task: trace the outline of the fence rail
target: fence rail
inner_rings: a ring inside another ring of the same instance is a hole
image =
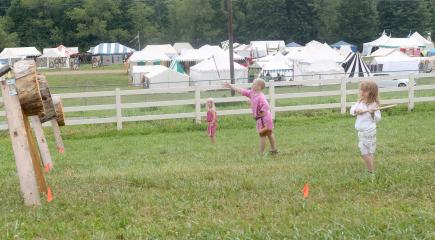
[[[200,123],[205,114],[201,109],[201,105],[205,103],[206,99],[201,97],[202,92],[214,90],[223,90],[222,86],[192,86],[180,88],[154,89],[122,90],[118,88],[113,91],[70,93],[58,94],[64,99],[76,99],[106,97],[115,97],[115,104],[108,104],[81,106],[69,106],[64,108],[65,113],[110,110],[116,110],[115,116],[107,117],[98,117],[75,119],[77,118],[66,118],[66,125],[72,125],[93,124],[116,123],[118,130],[122,129],[124,122],[190,118],[195,119],[196,123]],[[269,92],[266,96],[270,102],[272,114],[275,119],[275,112],[326,109],[339,109],[343,115],[346,111],[346,108],[354,104],[347,101],[347,96],[357,94],[358,89],[347,89],[347,83],[355,83],[369,79],[377,81],[397,79],[397,77],[391,76],[376,76],[374,77],[346,78],[329,80],[307,80],[301,81],[279,82],[269,81],[267,85]],[[409,83],[407,87],[380,88],[380,92],[408,92],[407,98],[395,99],[384,99],[381,103],[390,104],[408,104],[408,111],[413,109],[415,103],[435,101],[435,96],[423,97],[415,97],[414,92],[420,90],[431,90],[435,89],[435,84],[431,84],[414,86],[415,78],[422,78],[435,77],[435,73],[424,73],[416,75],[408,75]],[[185,105],[191,105],[195,106],[195,112],[187,112],[164,114],[155,114],[140,116],[123,116],[122,109],[128,109],[158,107],[182,106]],[[187,93],[187,92],[194,93],[193,99],[123,103],[121,98],[126,96],[158,94]],[[312,97],[326,97],[329,96],[340,96],[340,102],[336,103],[329,103],[302,105],[282,106],[276,107],[276,101],[282,99],[288,99]],[[340,86],[340,90],[310,92],[290,93],[275,93],[276,87],[295,86],[312,86],[317,84],[324,85],[335,84]],[[246,101],[245,97],[237,96],[235,97],[221,97],[215,98],[215,103],[233,103]],[[218,115],[230,115],[249,114],[251,109],[218,110]],[[250,84],[237,84],[241,87],[248,87]],[[3,124],[0,129],[7,129],[7,125]],[[5,116],[5,112],[0,110],[0,116]]]

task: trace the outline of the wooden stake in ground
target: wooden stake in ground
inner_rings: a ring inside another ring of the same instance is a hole
[[[31,155],[30,150],[27,133],[24,124],[24,118],[18,96],[15,88],[12,82],[2,81],[0,79],[1,88],[8,125],[11,140],[16,163],[17,171],[19,179],[21,192],[24,199],[24,204],[28,206],[41,205],[40,197]]]
[[[49,171],[53,168],[53,164],[51,156],[49,149],[48,144],[45,137],[41,121],[39,117],[37,116],[31,116],[30,118],[35,135],[39,148],[39,152],[40,152],[45,171]]]
[[[24,124],[27,134],[30,152],[32,157],[32,161],[36,178],[40,192],[47,194],[47,187],[45,179],[41,168],[42,166],[42,162],[38,151],[36,145],[34,137],[32,133],[28,117],[24,115]]]
[[[49,122],[51,122],[52,127],[56,143],[58,152],[60,153],[64,153],[64,146],[63,141],[61,135],[60,128],[56,119],[53,119]]]

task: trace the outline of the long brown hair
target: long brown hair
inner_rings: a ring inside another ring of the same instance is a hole
[[[360,84],[360,90],[364,92],[368,92],[368,97],[366,100],[368,105],[374,102],[376,102],[379,106],[380,104],[379,99],[379,95],[378,86],[375,81],[369,80],[365,80],[367,81],[362,81]],[[362,97],[363,96],[360,96],[360,100],[363,100]]]

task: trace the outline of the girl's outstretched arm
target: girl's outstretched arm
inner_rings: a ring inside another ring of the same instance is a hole
[[[229,88],[240,94],[242,94],[242,89],[240,88],[238,88],[227,82],[226,81],[223,85],[224,87]]]

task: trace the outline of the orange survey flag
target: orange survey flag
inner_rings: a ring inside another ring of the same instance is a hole
[[[51,202],[53,199],[53,197],[52,192],[50,187],[48,187],[47,190],[47,202]]]
[[[303,190],[303,196],[305,199],[308,198],[309,194],[309,187],[308,183],[305,183],[302,192]]]
[[[46,173],[50,172],[51,168],[51,163],[50,165],[49,163],[45,165],[45,171]]]

